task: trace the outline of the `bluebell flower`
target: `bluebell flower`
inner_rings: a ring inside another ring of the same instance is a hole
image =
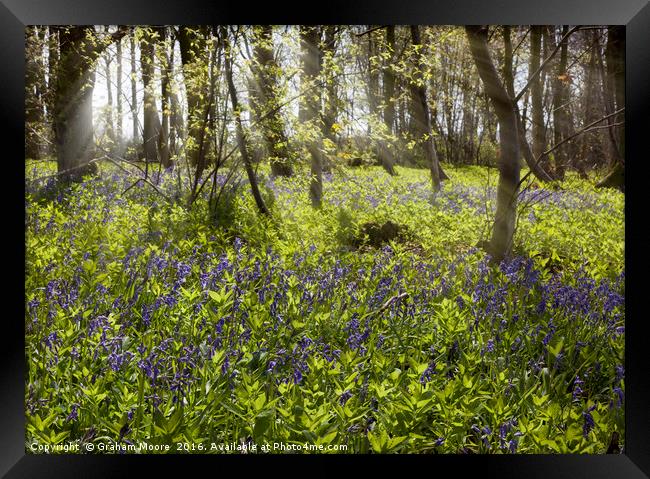
[[[617,402],[615,407],[620,408],[623,404],[624,398],[624,394],[623,390],[619,387],[615,387],[613,390],[617,397],[616,398]]]
[[[595,423],[592,414],[591,416],[591,411],[595,410],[596,405],[592,405],[587,411],[583,412],[583,417],[584,421],[583,428],[583,437],[587,437],[590,431],[595,427]]]
[[[508,442],[508,449],[511,454],[512,454],[516,453],[518,445],[518,438],[514,438]]]
[[[352,394],[350,390],[345,390],[347,391],[343,392],[339,398],[339,402],[343,407],[347,402],[352,396]]]
[[[574,385],[572,395],[572,397],[574,401],[579,399],[580,395],[583,395],[583,390],[581,386],[585,383],[580,378],[580,376],[576,376],[575,380],[574,381]]]
[[[70,413],[69,414],[66,419],[68,421],[76,421],[78,418],[78,412],[79,404],[74,403],[76,404],[72,404]]]
[[[431,381],[431,376],[436,373],[435,372],[436,365],[435,361],[431,361],[427,368],[425,370],[420,377],[420,383],[424,385],[430,381]]]
[[[47,348],[51,350],[55,347],[58,341],[57,333],[55,332],[51,332],[44,340],[44,342]]]
[[[619,382],[624,379],[625,371],[623,366],[622,365],[618,365],[615,367],[616,375],[616,381]]]
[[[302,381],[303,377],[302,373],[299,368],[296,368],[293,373],[293,377],[294,381],[295,384],[299,384]]]

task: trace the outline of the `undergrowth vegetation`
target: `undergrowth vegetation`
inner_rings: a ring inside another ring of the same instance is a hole
[[[200,443],[348,445],[345,452],[530,453],[604,453],[615,431],[624,437],[624,196],[617,191],[593,188],[592,183],[569,176],[557,189],[532,184],[521,196],[513,256],[494,266],[477,244],[488,237],[494,214],[496,172],[480,167],[446,168],[451,180],[433,197],[426,171],[398,167],[399,176],[390,177],[377,167],[342,169],[324,177],[323,208],[310,207],[307,176],[271,179],[262,171],[260,183],[273,213],[269,219],[259,218],[246,184],[224,187],[216,207],[203,198],[186,210],[175,172],[152,175],[162,192],[180,201],[169,203],[143,181],[126,191],[134,180],[117,169],[103,167],[100,175],[71,186],[57,187],[55,180],[31,182],[51,170],[42,163],[28,163],[26,171],[26,383],[27,444],[97,443],[102,442],[167,444]],[[370,239],[367,233],[391,222],[399,233],[386,238]]]

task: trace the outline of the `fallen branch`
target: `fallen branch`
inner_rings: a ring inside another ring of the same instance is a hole
[[[381,313],[387,309],[394,303],[401,300],[409,297],[409,294],[405,292],[390,298],[378,309],[370,312],[366,314],[363,318],[365,318],[371,315],[375,315]]]

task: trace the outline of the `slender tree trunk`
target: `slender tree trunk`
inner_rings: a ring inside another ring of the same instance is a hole
[[[601,85],[604,108],[604,111],[606,115],[612,114],[615,110],[615,95],[611,87],[605,68],[605,67],[600,49],[597,56]],[[616,164],[619,155],[615,129],[610,126],[608,129],[608,136],[609,140],[608,144],[609,148],[609,166],[612,167]],[[608,121],[611,126],[612,122]]]
[[[140,45],[140,54],[142,77],[144,88],[144,120],[143,124],[144,146],[144,155],[146,163],[151,163],[160,161],[158,150],[161,126],[156,103],[153,79],[154,72],[155,52],[155,47],[151,29],[147,28],[143,33]]]
[[[115,151],[116,141],[113,117],[113,97],[111,80],[112,82],[111,67],[111,59],[110,55],[106,55],[104,63],[104,74],[106,83],[107,95],[107,103],[105,120],[106,124],[106,135],[109,141],[109,151]],[[109,27],[105,25],[105,32],[109,33]]]
[[[262,118],[261,125],[271,167],[271,175],[290,177],[293,173],[284,122],[281,116],[279,107],[280,103],[278,96],[278,76],[280,69],[274,58],[272,31],[272,25],[254,26],[254,34],[255,38],[254,53],[255,57],[254,70],[256,82],[255,94],[252,98],[252,107],[255,117]]]
[[[582,124],[586,126],[597,119],[598,93],[594,87],[594,75],[596,67],[597,44],[598,35],[596,31],[584,31],[585,44],[591,45],[591,50],[588,64],[584,65],[583,69],[584,73],[584,87],[582,93]],[[594,165],[598,162],[597,157],[600,150],[600,134],[595,134],[590,137],[587,135],[581,135],[579,152],[574,165],[583,179],[588,179],[587,170],[590,165]]]
[[[609,26],[606,52],[608,90],[613,93],[614,105],[614,112],[625,107],[625,26]],[[625,161],[625,127],[618,126],[618,135],[614,136],[613,127],[609,127],[616,144],[616,160],[609,174],[598,183],[597,187],[613,187],[624,191]],[[614,122],[609,124],[624,122],[625,116],[623,112],[614,118]]]
[[[411,84],[411,95],[415,99],[414,106],[415,121],[419,128],[419,138],[425,137],[424,144],[425,153],[430,171],[433,191],[436,192],[440,190],[441,184],[439,169],[439,164],[434,144],[432,124],[427,100],[426,87],[426,82],[424,76],[424,64],[422,52],[416,53],[415,64],[417,74],[414,80]],[[415,25],[410,26],[412,44],[417,48],[421,48],[422,44],[419,27]]]
[[[504,85],[507,93],[510,98],[514,98],[515,95],[514,88],[513,59],[513,50],[511,38],[511,27],[508,25],[503,25],[504,52],[503,75],[504,81]]]
[[[124,30],[117,31],[105,40],[98,39],[93,27],[60,27],[60,59],[57,68],[56,91],[56,101],[54,107],[54,115],[58,170],[63,181],[79,180],[84,174],[96,172],[96,164],[90,162],[94,155],[92,100],[97,59],[110,42],[118,40],[125,34]]]
[[[188,157],[189,163],[197,168],[198,175],[205,169],[205,149],[202,144],[204,137],[205,120],[207,119],[204,99],[208,97],[208,85],[202,71],[206,63],[205,54],[206,47],[205,43],[206,31],[204,27],[191,28],[187,27],[180,27],[178,36],[187,94],[187,139],[185,143],[185,147]]]
[[[62,176],[64,181],[77,181],[85,174],[96,171],[96,165],[88,165],[94,155],[92,99],[95,77],[95,67],[97,52],[94,43],[94,28],[74,26],[75,27],[62,27],[60,31],[60,58],[56,85],[55,126],[58,172],[66,172]]]
[[[170,105],[171,110],[170,112],[169,147],[170,157],[172,156],[176,157],[178,153],[177,141],[183,137],[184,127],[184,123],[179,100],[174,88],[176,84],[174,79],[175,65],[175,54],[174,56],[175,42],[172,34],[171,44],[167,53],[169,69],[169,83]]]
[[[117,131],[116,135],[117,145],[117,151],[120,156],[123,152],[123,101],[122,97],[123,93],[122,86],[122,78],[123,74],[122,69],[122,42],[118,41],[116,44],[116,59],[117,63],[116,94],[117,122]]]
[[[325,33],[324,38],[324,52],[323,50],[324,63],[323,67],[326,73],[326,79],[325,92],[326,96],[325,100],[323,120],[323,133],[326,138],[336,144],[336,134],[333,128],[337,118],[339,102],[337,93],[338,81],[335,76],[334,71],[334,65],[336,50],[336,26],[332,25],[324,26]]]
[[[300,31],[303,56],[302,57],[303,77],[307,85],[312,85],[321,73],[321,52],[319,47],[321,36],[320,28],[315,26],[301,26]],[[322,203],[322,154],[319,135],[317,135],[308,141],[308,148],[311,158],[310,170],[311,176],[309,192],[312,205],[318,208]],[[321,100],[321,87],[313,87],[306,96],[304,118],[306,122],[311,123],[315,130],[320,133],[322,129]]]
[[[45,120],[44,111],[44,77],[45,73],[42,58],[43,54],[42,50],[43,44],[40,37],[39,27],[31,26],[26,29],[25,108],[25,159],[41,159],[43,151],[43,141],[41,137]]]
[[[323,137],[330,141],[330,149],[336,149],[338,144],[337,132],[334,128],[337,118],[339,105],[338,92],[338,81],[335,72],[336,38],[337,27],[333,25],[328,25],[323,27],[324,31],[322,58],[322,68],[324,73],[325,85],[324,111],[322,121],[322,129]],[[331,172],[332,163],[328,156],[324,155],[322,167],[324,171]]]
[[[532,133],[532,153],[534,158],[539,158],[546,149],[546,143],[544,117],[543,110],[543,90],[542,76],[538,75],[533,81],[531,85],[531,111]],[[531,31],[531,53],[529,71],[529,75],[538,70],[540,66],[542,26],[532,26]]]
[[[513,102],[513,105],[517,126],[519,149],[525,161],[535,176],[541,181],[551,181],[552,177],[543,169],[538,160],[533,154],[527,140],[524,122],[522,118],[517,104]],[[510,27],[505,26],[504,29],[504,43],[505,47],[504,64],[504,78],[506,90],[512,99],[515,95],[514,89],[513,58],[513,53],[510,35]]]
[[[497,190],[497,208],[490,241],[483,246],[495,261],[500,261],[510,252],[514,235],[516,218],[516,204],[520,174],[517,123],[513,102],[499,78],[489,53],[487,38],[488,28],[479,26],[467,26],[466,30],[472,55],[486,92],[492,103],[498,118],[500,131],[499,178]]]
[[[160,161],[165,168],[171,167],[169,138],[170,126],[170,114],[171,110],[170,101],[171,90],[170,73],[171,64],[169,63],[167,37],[167,27],[159,27],[160,40],[159,45],[160,53],[158,56],[160,60],[161,80],[161,126],[159,138],[159,145]]]
[[[48,26],[48,78],[46,99],[47,119],[48,128],[46,137],[50,143],[47,149],[48,154],[56,156],[54,122],[54,115],[56,99],[56,89],[57,67],[59,60],[59,39],[57,27]]]
[[[132,124],[132,135],[134,148],[136,149],[136,154],[135,158],[137,158],[138,140],[140,138],[140,134],[138,124],[137,99],[137,81],[136,58],[135,38],[136,30],[134,26],[130,38],[130,51],[131,73],[131,102]]]
[[[231,61],[231,49],[227,31],[225,26],[220,26],[220,35],[224,44],[225,58],[224,65],[229,94],[235,117],[237,145],[240,151],[245,168],[251,188],[252,195],[261,214],[266,215],[270,214],[262,197],[259,189],[255,172],[252,166],[248,152],[247,143],[244,134],[239,107],[236,90],[233,79]]]
[[[379,76],[377,67],[378,57],[377,47],[372,34],[368,34],[368,97],[369,111],[372,119],[368,124],[368,135],[371,135],[373,130],[371,124],[373,120],[376,121],[380,121],[379,102]]]
[[[553,105],[554,109],[553,113],[554,127],[554,143],[559,144],[567,135],[568,124],[566,87],[565,85],[568,81],[568,75],[566,71],[568,55],[568,39],[561,44],[560,55],[560,59],[558,64],[554,81],[554,98]],[[554,153],[556,178],[563,179],[565,174],[567,162],[567,148],[563,145],[556,149]],[[568,26],[564,25],[562,31],[562,36],[565,36],[568,31]]]
[[[393,137],[395,130],[395,75],[393,71],[393,66],[395,47],[395,26],[390,25],[386,27],[386,46],[388,59],[385,64],[383,70],[383,84],[384,121],[389,138]],[[394,167],[395,160],[392,150],[391,140],[382,141],[380,150],[382,166],[391,176],[396,174]]]

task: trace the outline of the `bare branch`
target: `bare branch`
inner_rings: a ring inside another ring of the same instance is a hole
[[[562,44],[568,39],[570,35],[580,29],[580,27],[575,27],[570,30],[562,38],[558,43],[553,51],[544,61],[540,66],[529,78],[526,84],[519,93],[514,99],[515,103],[519,101],[523,95],[527,90],[535,79],[550,61],[557,53],[560,49]]]
[[[365,36],[363,35],[369,34],[375,31],[380,30],[389,26],[390,25],[382,25],[375,27],[361,33],[354,34],[358,37]]]

